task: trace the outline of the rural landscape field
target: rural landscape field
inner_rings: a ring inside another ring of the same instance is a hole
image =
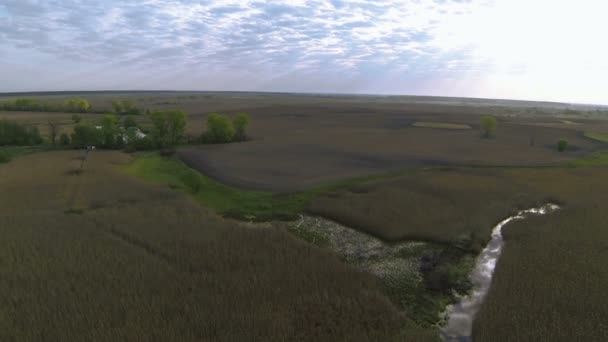
[[[608,305],[604,294],[608,281],[608,215],[608,108],[602,106],[462,98],[210,92],[145,92],[12,93],[0,96],[0,227],[0,341],[467,341],[608,341]],[[477,290],[471,274],[497,223],[523,210],[548,204],[560,207],[554,212],[516,220],[502,228],[503,248],[488,291],[468,330],[457,336],[446,335],[449,308]]]

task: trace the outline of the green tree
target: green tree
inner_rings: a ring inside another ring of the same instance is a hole
[[[186,125],[186,115],[183,111],[177,110],[174,110],[166,112],[167,117],[168,129],[169,138],[168,138],[170,146],[178,145],[183,139]]]
[[[14,121],[0,119],[0,146],[6,145],[21,146],[25,146],[41,144],[43,142],[38,129],[36,126],[28,126],[22,125]]]
[[[568,147],[568,141],[564,139],[562,139],[558,141],[557,148],[559,152],[565,152]]]
[[[71,112],[87,112],[90,108],[90,104],[87,100],[79,98],[74,98],[76,99],[70,99],[64,102],[64,107],[66,111]]]
[[[247,139],[246,130],[249,125],[250,121],[250,117],[248,113],[239,113],[233,120],[233,124],[235,132],[234,135],[234,140],[238,141],[242,141]]]
[[[123,127],[126,129],[128,129],[132,127],[137,127],[137,124],[135,118],[131,115],[127,116],[126,116],[123,122]]]
[[[77,124],[74,128],[71,138],[72,145],[77,148],[83,148],[87,146],[99,146],[103,144],[104,140],[104,135],[102,130],[87,124]]]
[[[120,144],[118,140],[122,140],[122,138],[118,136],[119,134],[118,124],[118,120],[116,116],[112,114],[108,114],[103,117],[102,122],[101,129],[103,137],[103,141],[102,146],[109,148],[114,148]]]
[[[161,148],[170,147],[179,144],[182,140],[184,135],[186,123],[186,116],[183,111],[175,110],[169,111],[158,111],[152,112],[149,116],[153,124],[153,128],[151,132],[151,137],[157,147]]]
[[[227,117],[223,115],[215,113],[213,113],[208,116],[207,123],[207,130],[203,138],[204,141],[214,143],[225,143],[233,141],[235,133],[235,130],[232,121]]]
[[[112,105],[114,113],[118,114],[122,114],[123,110],[123,105],[122,101],[116,100],[114,101],[112,101]]]
[[[484,138],[488,138],[492,137],[495,135],[497,126],[497,121],[495,117],[491,116],[483,116],[481,119],[481,126]]]

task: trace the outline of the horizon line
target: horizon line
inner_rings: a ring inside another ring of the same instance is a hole
[[[20,91],[0,92],[0,97],[14,96],[32,94],[46,95],[59,94],[99,93],[181,93],[179,92],[188,93],[224,93],[277,94],[320,96],[358,96],[381,97],[401,97],[424,98],[464,99],[467,100],[480,100],[518,102],[541,103],[548,104],[572,106],[587,106],[608,107],[608,104],[573,102],[559,101],[504,98],[493,98],[475,97],[459,96],[427,95],[398,94],[390,93],[359,93],[337,92],[309,92],[287,91],[263,91],[241,90],[172,90],[168,89],[158,90],[133,89],[125,90],[113,90],[104,89],[100,90],[52,90]]]

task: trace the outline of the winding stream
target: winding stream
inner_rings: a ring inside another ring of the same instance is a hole
[[[503,245],[502,228],[511,221],[523,219],[531,215],[542,215],[553,212],[559,209],[559,206],[552,204],[547,204],[541,207],[525,210],[519,212],[515,215],[504,220],[495,226],[492,232],[491,240],[478,257],[474,268],[470,276],[473,286],[473,290],[469,295],[461,297],[459,302],[453,305],[449,305],[444,313],[448,318],[447,322],[440,330],[441,336],[444,341],[467,342],[472,340],[471,337],[473,320],[483,301],[490,287],[492,278],[497,261],[501,254]]]

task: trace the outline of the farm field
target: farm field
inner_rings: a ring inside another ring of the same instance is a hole
[[[137,180],[122,170],[131,157],[118,152],[97,152],[89,159],[82,174],[71,174],[67,171],[79,166],[78,151],[69,151],[27,155],[0,166],[0,228],[3,237],[0,252],[0,339],[4,341],[62,340],[69,341],[156,340],[160,341],[241,340],[357,340],[401,340],[406,336],[424,339],[434,336],[432,331],[418,328],[399,312],[381,292],[373,277],[345,265],[329,252],[307,245],[273,224],[260,228],[251,228],[236,222],[223,220],[192,201],[185,194]]]
[[[129,99],[142,109],[183,109],[188,115],[187,134],[194,139],[206,129],[206,119],[209,113],[218,112],[233,115],[240,112],[249,112],[252,119],[249,131],[252,140],[246,143],[198,146],[189,146],[179,150],[179,157],[190,166],[226,184],[258,190],[281,192],[297,191],[337,180],[425,165],[468,165],[472,164],[511,165],[538,165],[564,163],[584,156],[601,148],[602,142],[583,136],[586,131],[608,132],[608,121],[600,119],[594,110],[584,109],[575,120],[568,105],[534,103],[522,108],[520,102],[501,102],[497,100],[453,99],[414,97],[327,96],[281,94],[231,93],[145,93],[137,93],[84,95],[91,103],[92,108],[110,110],[112,100]],[[45,114],[61,120],[66,129],[70,129],[69,114],[54,113],[0,112],[0,118],[8,118],[37,125],[43,134],[47,131]],[[494,139],[481,139],[480,116],[492,113],[498,117],[498,128]],[[435,129],[428,127],[429,123],[448,123],[473,129]],[[567,139],[570,147],[568,153],[558,153],[555,146],[560,139]],[[83,118],[92,122],[101,120],[102,115],[89,114]],[[137,118],[139,124],[146,128],[149,124],[147,117],[143,115]],[[55,95],[48,98],[62,100],[69,97]],[[415,127],[415,123],[427,123],[426,128]],[[577,121],[576,125],[564,122]]]
[[[0,340],[193,340],[324,340],[419,341],[438,340],[439,314],[457,290],[469,289],[467,278],[475,255],[487,244],[493,225],[521,209],[557,202],[560,212],[510,224],[504,228],[505,246],[488,296],[474,323],[474,341],[544,340],[559,341],[608,341],[603,289],[608,285],[606,217],[608,162],[604,137],[608,132],[608,119],[592,107],[576,112],[568,105],[465,99],[235,93],[156,93],[84,94],[95,108],[110,108],[112,99],[132,99],[145,109],[184,109],[188,115],[187,133],[194,138],[205,130],[208,113],[219,112],[233,116],[240,112],[251,113],[250,141],[224,144],[190,144],[179,147],[171,157],[154,151],[133,153],[95,151],[80,174],[80,150],[44,152],[49,146],[4,148],[14,159],[0,165],[0,225],[4,248],[0,249],[0,293],[9,294],[0,297]],[[412,242],[416,248],[396,250],[396,260],[409,263],[408,272],[381,279],[360,266],[368,261],[359,246],[351,246],[349,261],[327,245],[326,228],[338,225],[370,235],[360,241],[378,240],[386,248]],[[49,118],[60,120],[66,130],[72,130],[71,113],[0,112],[1,117],[44,128]],[[495,114],[498,126],[494,138],[482,139],[481,115]],[[83,114],[83,120],[96,124],[102,114]],[[556,147],[560,139],[568,140],[568,149],[561,154]],[[324,221],[311,231],[304,228],[316,219]],[[143,114],[136,119],[144,128],[149,119]]]

